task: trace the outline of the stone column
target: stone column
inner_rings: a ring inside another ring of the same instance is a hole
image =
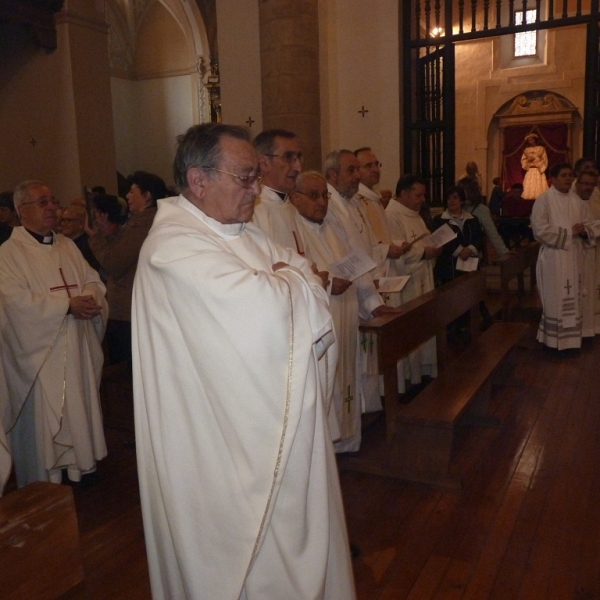
[[[293,131],[299,135],[305,159],[304,169],[321,169],[321,161],[319,59],[318,0],[259,0],[260,39],[263,129],[282,128]]]
[[[83,185],[103,185],[111,194],[116,191],[117,184],[110,73],[108,50],[108,26],[104,17],[104,0],[65,0],[62,11],[56,15],[55,20],[59,36],[63,43],[63,67],[65,71],[65,81],[70,90],[68,112],[61,115],[75,127],[77,163],[72,162],[70,166],[79,168],[79,191]]]

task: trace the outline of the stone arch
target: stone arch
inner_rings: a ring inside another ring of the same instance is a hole
[[[109,44],[115,141],[118,171],[125,175],[139,169],[157,173],[169,183],[172,179],[171,168],[176,136],[193,124],[211,119],[207,93],[203,84],[200,64],[208,59],[208,44],[206,31],[198,6],[188,0],[106,0],[106,18],[110,25]]]

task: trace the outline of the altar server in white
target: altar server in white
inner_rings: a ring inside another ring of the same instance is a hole
[[[245,129],[212,123],[195,126],[180,137],[174,165],[175,180],[183,194],[162,201],[140,256],[133,296],[133,358],[136,436],[141,497],[153,599],[204,600],[277,600],[291,598],[334,600],[355,598],[348,544],[336,466],[323,403],[317,362],[334,339],[325,289],[304,258],[273,243],[262,231],[250,223],[259,186],[258,160]]]
[[[585,211],[584,203],[571,188],[574,178],[573,170],[569,164],[561,163],[552,167],[550,171],[552,186],[535,200],[531,216],[531,226],[535,237],[541,244],[537,267],[538,288],[542,301],[543,311],[538,330],[537,339],[548,347],[563,350],[580,347],[582,338],[582,309],[584,253],[591,231],[587,232],[584,222],[588,220],[589,213]]]
[[[15,228],[9,240],[0,247],[0,304],[2,312],[2,342],[0,352],[8,395],[0,397],[0,414],[13,457],[18,486],[35,481],[49,481],[60,483],[65,469],[72,481],[80,481],[82,476],[95,470],[97,461],[106,455],[98,390],[103,362],[101,344],[108,312],[104,286],[97,272],[92,269],[71,240],[52,231],[56,225],[58,204],[48,187],[38,181],[26,181],[16,188],[13,200],[23,226]]]

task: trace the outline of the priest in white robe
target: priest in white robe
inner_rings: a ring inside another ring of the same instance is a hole
[[[584,238],[588,241],[588,233],[584,224],[587,218],[584,203],[571,188],[574,178],[572,167],[564,162],[552,167],[550,171],[552,186],[535,201],[531,216],[531,226],[536,240],[542,243],[536,269],[538,288],[542,301],[543,311],[538,330],[537,339],[548,347],[560,350],[577,348],[581,346],[582,332],[582,309],[584,250]]]
[[[61,482],[64,470],[72,481],[80,481],[82,476],[95,471],[97,461],[106,455],[99,395],[99,386],[103,361],[101,345],[108,311],[104,286],[97,272],[92,269],[71,240],[52,231],[57,221],[56,210],[58,205],[47,186],[37,181],[27,181],[17,187],[14,197],[22,226],[14,229],[10,239],[0,247],[0,302],[3,326],[0,355],[9,395],[0,398],[0,414],[13,457],[18,486],[37,481]]]
[[[255,201],[255,206],[252,222],[261,229],[274,241],[282,246],[292,248],[302,255],[304,251],[300,237],[296,228],[294,213],[290,208],[289,194],[294,190],[297,176],[301,172],[303,159],[298,137],[295,133],[282,129],[270,129],[262,132],[257,135],[253,143],[258,154],[262,183],[260,192]]]
[[[250,222],[258,189],[258,159],[244,128],[212,123],[192,127],[180,138],[175,161],[176,182],[183,195],[160,202],[154,223],[140,256],[133,297],[133,360],[136,436],[141,498],[153,598],[184,600],[278,600],[284,598],[331,600],[355,598],[348,543],[336,466],[316,364],[334,338],[326,291],[303,257],[274,243]]]
[[[360,165],[359,171],[360,181],[357,193],[357,197],[363,206],[368,220],[370,224],[375,243],[383,246],[386,250],[384,274],[389,271],[389,262],[398,258],[403,255],[406,249],[394,243],[380,192],[375,189],[380,180],[380,163],[372,149],[366,146],[353,151]]]
[[[433,268],[441,250],[426,246],[418,239],[430,233],[418,212],[425,200],[425,186],[422,179],[415,175],[407,174],[399,179],[396,189],[396,196],[388,205],[386,212],[393,239],[410,244],[410,249],[400,258],[392,262],[390,276],[410,275],[410,278],[400,294],[392,295],[390,301],[395,306],[401,305],[434,289]],[[409,356],[409,361],[400,361],[398,377],[400,383],[407,379],[413,384],[420,384],[423,376],[437,377],[437,364],[436,339],[432,338]]]
[[[378,242],[389,245],[392,243],[391,234],[385,214],[385,210],[381,201],[381,195],[375,188],[378,184],[380,180],[380,163],[372,149],[369,147],[363,147],[354,151],[354,154],[358,160],[360,165],[359,173],[360,179],[358,191],[358,197],[364,205],[374,234]]]
[[[323,170],[331,196],[328,207],[327,220],[339,230],[344,231],[349,247],[362,249],[374,262],[376,266],[368,275],[374,281],[387,275],[387,266],[386,261],[387,247],[379,244],[372,230],[363,204],[358,198],[357,193],[360,180],[360,163],[352,151],[343,149],[330,152],[324,162]],[[372,412],[382,409],[379,381],[379,374],[375,343],[375,335],[361,332],[359,346],[361,381],[361,400],[363,412]],[[378,294],[378,298],[383,311],[384,302]]]
[[[352,282],[331,276],[327,290],[330,297],[330,306],[339,347],[339,359],[334,381],[332,408],[330,412],[330,427],[338,429],[339,435],[334,439],[336,452],[347,452],[356,451],[360,448],[361,434],[360,372],[358,364],[359,317],[366,320],[375,317],[383,304],[370,276],[362,276]],[[326,219],[330,194],[324,177],[319,172],[309,171],[298,175],[296,189],[291,195],[291,201],[297,212],[297,221],[303,237],[307,258],[316,264],[319,271],[327,271],[331,264],[348,255],[352,250],[345,232]]]

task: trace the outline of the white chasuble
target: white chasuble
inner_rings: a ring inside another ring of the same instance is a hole
[[[394,199],[387,205],[386,214],[390,227],[392,238],[400,243],[405,241],[413,244],[412,248],[404,255],[398,259],[391,261],[390,276],[410,275],[410,278],[400,294],[390,294],[389,304],[393,306],[399,306],[434,289],[433,267],[436,259],[427,259],[421,260],[425,249],[421,241],[416,241],[422,235],[430,233],[418,212],[410,209]],[[414,384],[420,383],[423,376],[437,377],[437,364],[436,339],[432,338],[409,356],[409,360],[399,361],[398,379],[401,388],[405,379],[409,379]]]
[[[338,476],[325,410],[317,362],[334,339],[326,292],[304,258],[277,245],[253,224],[220,225],[180,196],[160,201],[156,219],[141,251],[133,294],[133,360],[137,455],[146,542],[153,599],[220,600],[302,598],[330,600],[355,597]],[[272,266],[280,261],[290,265],[274,271]]]
[[[391,231],[386,216],[385,209],[381,203],[381,197],[378,192],[369,188],[362,183],[359,184],[358,197],[364,207],[374,236],[377,243],[389,245],[392,243]]]
[[[372,310],[384,302],[375,289],[374,279],[387,274],[387,266],[384,257],[375,255],[374,248],[378,245],[374,237],[363,206],[356,195],[350,199],[342,197],[331,184],[327,184],[331,195],[328,210],[325,220],[332,225],[338,234],[344,241],[349,249],[360,248],[373,259],[377,266],[354,283],[357,287],[359,298],[360,316],[364,321],[372,318]],[[375,334],[359,332],[359,367],[361,375],[361,403],[363,412],[372,412],[382,409],[379,386],[379,374],[377,356],[375,345]]]
[[[261,229],[275,242],[284,247],[290,248],[304,256],[304,250],[295,219],[295,209],[286,195],[284,200],[276,191],[263,185],[259,196],[255,197],[255,205],[252,222]]]
[[[342,294],[330,296],[330,306],[339,348],[339,358],[334,383],[332,407],[330,414],[330,424],[337,452],[355,451],[359,449],[361,437],[361,419],[360,384],[357,366],[358,356],[357,352],[358,344],[359,305],[357,286],[353,284]],[[321,224],[308,221],[299,216],[299,222],[302,228],[308,258],[315,263],[320,271],[328,270],[328,266],[348,254],[349,249],[336,233],[331,225],[325,221]],[[333,433],[333,429],[336,425],[339,430],[336,438]]]
[[[541,244],[536,270],[538,288],[542,302],[543,312],[538,330],[537,339],[549,347],[559,349],[577,348],[581,347],[582,327],[582,292],[583,244],[580,236],[572,236],[572,226],[583,221],[584,217],[581,199],[572,191],[561,193],[554,186],[537,198],[533,206],[531,217],[531,226],[535,237]]]
[[[99,386],[103,361],[101,345],[108,309],[104,296],[105,288],[97,272],[90,267],[72,241],[61,235],[54,236],[53,244],[40,244],[23,227],[17,227],[8,241],[0,247],[0,297],[2,309],[2,345],[0,350],[4,375],[9,392],[7,397],[0,398],[0,413],[14,459],[18,485],[60,478],[60,467],[69,467],[82,471],[93,470],[96,462],[106,455],[99,396]],[[103,313],[91,320],[80,320],[68,314],[69,297],[91,294],[103,308]]]

